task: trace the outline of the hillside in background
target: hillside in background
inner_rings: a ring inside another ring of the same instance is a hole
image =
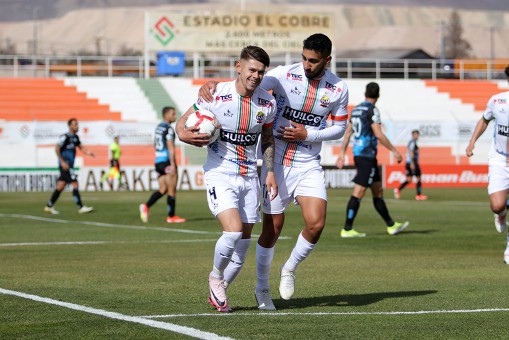
[[[257,0],[258,11],[286,13],[292,12],[309,13],[331,13],[334,17],[334,42],[337,52],[352,51],[398,49],[402,50],[421,49],[431,56],[440,56],[441,24],[448,21],[453,10],[458,10],[464,31],[464,37],[472,47],[472,58],[507,58],[509,54],[509,0],[486,0],[482,2],[470,0],[431,0],[427,1],[407,0],[323,0],[319,2],[299,0],[288,1],[280,0]],[[223,11],[240,10],[241,1],[199,0],[172,1],[152,0],[143,1],[91,0],[39,0],[0,0],[0,48],[13,45],[15,53],[32,54],[34,37],[37,44],[36,53],[46,55],[98,54],[107,55],[120,54],[127,49],[142,52],[144,47],[144,11]],[[245,7],[251,11],[256,0],[244,0]]]
[[[120,0],[59,0],[55,1],[51,0],[2,0],[0,3],[0,22],[13,22],[27,20],[32,20],[35,16],[39,19],[47,19],[60,17],[71,11],[81,9],[101,9],[119,7],[148,7],[177,4],[191,4],[218,3],[239,4],[241,0]],[[482,1],[474,0],[323,0],[319,1],[307,0],[245,0],[246,6],[251,3],[262,4],[328,4],[363,5],[361,4],[384,6],[443,7],[470,10],[497,11],[509,11],[509,0],[486,0]]]

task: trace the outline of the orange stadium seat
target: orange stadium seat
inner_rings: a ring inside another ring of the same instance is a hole
[[[87,98],[86,94],[78,92],[75,86],[64,86],[64,81],[59,79],[17,78],[0,78],[0,119],[19,121],[30,121],[34,120],[49,121],[64,121],[72,117],[85,121],[106,120],[121,121],[121,113],[111,111],[108,105],[99,104],[98,99],[91,99]]]
[[[154,164],[155,155],[154,152],[154,146],[150,144],[151,145],[121,145],[122,154],[120,160],[122,166],[145,166]],[[100,145],[86,145],[86,148],[94,152],[96,156],[94,158],[86,156],[83,156],[83,161],[85,166],[103,166],[107,168],[109,163],[108,152],[108,146]],[[176,156],[177,164],[182,165],[182,155],[181,148],[177,146],[176,149]],[[81,152],[78,156],[82,156]]]
[[[197,78],[192,80],[192,85],[196,86],[200,86],[206,83],[211,80],[219,82],[228,82],[234,80],[230,78]]]
[[[426,86],[436,87],[438,92],[449,94],[450,98],[462,100],[461,101],[466,104],[473,104],[476,111],[484,111],[489,98],[493,95],[501,91],[496,83],[488,81],[464,80],[425,80]]]
[[[439,147],[431,147],[419,146],[419,163],[422,165],[442,165],[469,164],[468,156],[459,156],[459,161],[457,164],[456,158],[452,153],[452,148],[447,146]],[[390,164],[391,154],[385,147],[379,147],[377,157],[378,163],[382,165],[386,165]],[[353,157],[352,148],[349,146],[346,153],[349,160],[349,165],[353,165]],[[397,147],[398,151],[403,155],[403,164],[406,159],[406,147]],[[339,154],[340,146],[334,146],[332,149],[333,154],[335,155]]]

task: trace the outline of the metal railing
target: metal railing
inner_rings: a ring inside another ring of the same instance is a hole
[[[345,78],[359,78],[382,79],[386,78],[405,79],[481,79],[485,80],[500,79],[505,79],[504,68],[509,64],[509,60],[449,60],[427,59],[418,60],[414,59],[341,59],[332,59],[331,67],[332,71]],[[98,56],[47,56],[17,55],[15,56],[0,56],[0,77],[36,77],[47,78],[52,77],[75,76],[81,77],[90,76],[125,76],[141,78],[146,77],[144,57]],[[236,57],[220,56],[211,56],[196,53],[185,57],[185,71],[179,76],[194,78],[234,78]],[[300,61],[300,55],[289,55],[271,57],[271,67]],[[158,76],[156,62],[151,59],[149,69],[150,77]]]

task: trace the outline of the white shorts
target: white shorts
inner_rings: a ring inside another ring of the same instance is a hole
[[[509,189],[509,168],[507,165],[503,164],[497,159],[489,159],[488,186],[488,194],[490,194],[501,191]]]
[[[283,213],[286,207],[293,198],[295,204],[298,204],[296,200],[297,196],[304,196],[320,198],[327,201],[327,195],[325,186],[324,173],[321,166],[303,167],[289,167],[278,164],[274,164],[274,172],[278,187],[278,195],[274,200],[270,201],[270,196],[267,194],[265,185],[266,171],[265,167],[262,167],[261,176],[261,182],[263,186],[263,212],[267,214],[278,214]]]
[[[260,186],[258,178],[238,175],[232,175],[224,174],[212,171],[207,171],[204,176],[207,193],[207,199],[209,208],[213,215],[216,216],[223,211],[233,208],[238,210],[243,223],[255,223],[261,221],[260,214]]]

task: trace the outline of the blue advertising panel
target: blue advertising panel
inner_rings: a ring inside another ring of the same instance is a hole
[[[185,67],[185,53],[181,51],[163,51],[157,53],[157,75],[161,76],[164,75],[180,75],[184,73]]]

